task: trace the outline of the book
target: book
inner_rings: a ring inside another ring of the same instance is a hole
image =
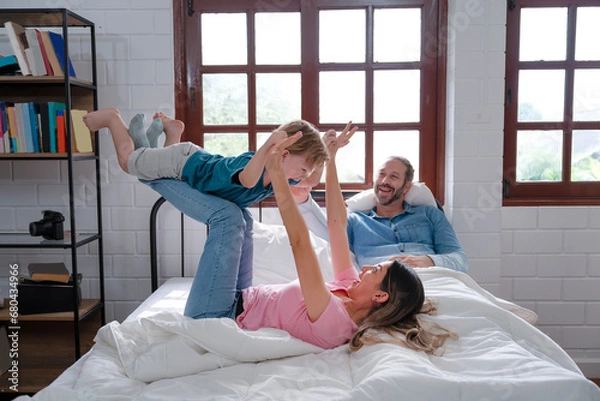
[[[28,75],[32,75],[25,53],[25,49],[29,47],[25,33],[25,28],[18,24],[11,21],[7,21],[4,25],[6,29],[12,49],[17,59],[22,75],[26,76]]]
[[[22,132],[24,132],[24,135],[26,147],[26,153],[34,153],[35,151],[33,135],[31,124],[31,120],[29,107],[29,103],[19,103],[21,110],[22,128]],[[21,128],[21,125],[18,126]]]
[[[56,111],[56,129],[57,147],[58,153],[67,153],[66,132],[65,109],[60,109]]]
[[[29,113],[31,134],[33,145],[33,152],[38,153],[41,151],[40,144],[40,137],[39,133],[40,133],[38,121],[39,106],[36,111],[35,102],[28,102],[27,105],[29,109]]]
[[[8,55],[10,56],[0,57],[0,75],[14,75],[19,69],[18,61],[15,55]]]
[[[88,113],[86,110],[72,109],[71,112],[72,128],[72,132],[74,140],[75,147],[78,152],[93,152],[93,149],[91,137],[91,133],[83,121],[83,116]]]
[[[16,118],[14,108],[15,110],[14,104],[10,104],[6,103],[6,108],[9,124],[9,133],[11,148],[11,153],[19,153],[18,142],[18,133],[16,123]]]
[[[48,105],[49,122],[50,144],[50,148],[52,153],[58,153],[58,148],[57,129],[58,131],[57,122],[57,110],[63,110],[67,107],[64,103],[58,102],[49,102]]]
[[[40,103],[38,107],[39,107],[39,111],[40,121],[39,125],[41,130],[41,148],[42,152],[51,153],[50,134],[49,106],[49,103]]]
[[[30,146],[28,143],[28,138],[24,123],[23,110],[23,103],[15,103],[14,105],[15,123],[17,134],[18,147],[19,153],[25,153],[29,152]]]
[[[64,283],[68,283],[71,275],[70,274],[64,263],[30,263],[28,267],[29,274],[31,280],[38,281],[51,281]]]
[[[63,38],[60,34],[53,32],[49,31],[49,34],[54,50],[55,51],[63,72],[68,71],[70,76],[76,77],[76,75],[70,59],[69,57],[67,60],[68,65],[65,69],[65,59],[64,61],[65,56]]]
[[[35,29],[38,44],[40,49],[44,64],[46,72],[46,75],[50,76],[54,75],[52,67],[47,53],[46,46],[43,40],[42,33],[42,31]]]
[[[31,71],[33,76],[42,76],[47,75],[47,73],[44,62],[40,47],[38,41],[36,31],[34,28],[25,28],[25,32],[29,46],[29,51],[26,51],[26,53]]]
[[[7,133],[7,129],[8,123],[6,112],[6,103],[4,102],[0,102],[0,153],[8,153],[4,150],[6,149],[5,142],[5,134]]]
[[[62,68],[55,51],[48,31],[40,31],[42,37],[42,41],[49,61],[51,66],[52,70],[54,76],[64,76]]]

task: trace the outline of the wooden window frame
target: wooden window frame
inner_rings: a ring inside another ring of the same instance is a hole
[[[600,205],[600,182],[574,182],[570,180],[571,170],[572,132],[578,129],[600,129],[600,121],[572,121],[574,70],[580,68],[600,68],[600,61],[576,61],[574,52],[576,7],[590,6],[589,1],[583,0],[509,0],[508,5],[507,20],[506,60],[505,125],[504,129],[503,206],[538,206],[561,205]],[[531,7],[568,7],[567,56],[565,61],[519,61],[519,43],[520,9]],[[519,71],[530,69],[565,69],[565,108],[562,122],[518,122],[518,79]],[[563,130],[563,153],[562,158],[563,174],[561,182],[516,182],[517,133],[519,129],[536,130]]]
[[[366,2],[358,0],[289,0],[285,1],[265,0],[249,5],[247,0],[174,0],[173,16],[174,23],[175,112],[177,117],[186,123],[185,139],[202,145],[203,132],[249,132],[249,150],[256,150],[256,133],[271,130],[276,126],[256,125],[254,101],[249,100],[249,123],[242,126],[204,126],[201,100],[202,74],[208,72],[241,72],[250,75],[261,71],[261,66],[253,65],[251,46],[253,33],[252,18],[248,18],[249,56],[249,66],[213,67],[199,65],[198,45],[187,38],[200,38],[199,24],[189,23],[200,4],[204,12],[222,12],[225,4],[230,12],[267,11],[300,11],[299,4],[304,15],[308,12],[314,19],[320,9],[359,8],[364,7]],[[401,124],[403,129],[418,129],[428,133],[420,137],[420,177],[415,177],[415,181],[425,181],[438,200],[444,202],[446,89],[447,0],[411,0],[411,6],[420,6],[427,17],[436,22],[435,26],[424,24],[421,34],[424,59],[419,64],[423,66],[421,82],[422,92],[421,111],[421,122],[417,124]],[[300,71],[302,75],[302,118],[318,124],[318,107],[304,99],[318,99],[318,73],[332,67],[335,71],[352,70],[356,65],[318,65],[318,29],[305,29],[310,22],[309,18],[302,18],[302,28],[307,34],[303,35]],[[373,117],[366,114],[367,123],[360,123],[360,129],[365,131],[366,139],[365,176],[367,181],[363,184],[342,184],[343,189],[358,190],[373,187],[373,130],[384,128],[390,124],[372,124],[367,121]],[[377,0],[368,2],[367,12],[372,12],[373,7],[406,7],[406,0]],[[367,60],[367,86],[366,103],[372,105],[372,71],[383,68]],[[268,72],[298,72],[298,66],[268,66]],[[249,81],[249,97],[255,96],[254,87]],[[325,127],[341,130],[342,124]],[[367,26],[368,35],[373,35],[372,26]],[[386,63],[388,68],[393,68],[393,63]],[[372,49],[368,48],[367,53],[372,55]],[[434,114],[435,118],[424,117]],[[367,40],[368,46],[373,42]]]

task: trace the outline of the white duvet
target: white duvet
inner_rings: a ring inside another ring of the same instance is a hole
[[[229,319],[190,320],[175,312],[163,312],[122,323],[111,322],[100,330],[93,350],[51,385],[37,394],[35,400],[272,400],[514,400],[600,401],[600,390],[583,376],[571,358],[554,342],[525,320],[536,320],[533,312],[492,296],[466,275],[442,268],[418,269],[428,296],[438,300],[438,315],[429,319],[457,332],[458,340],[449,340],[443,356],[434,356],[389,344],[367,346],[352,354],[345,345],[332,350],[323,350],[297,340],[278,330],[242,331]]]

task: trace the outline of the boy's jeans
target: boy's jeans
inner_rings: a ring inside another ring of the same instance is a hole
[[[252,237],[253,219],[248,209],[241,209],[233,203],[218,197],[202,193],[191,187],[187,183],[173,179],[160,179],[151,181],[139,180],[160,194],[175,207],[191,218],[209,226],[209,231],[187,301],[185,308],[184,315],[194,318],[234,317],[241,290],[252,285],[253,242]]]

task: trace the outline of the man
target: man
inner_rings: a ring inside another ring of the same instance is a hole
[[[404,197],[411,187],[415,169],[406,158],[395,156],[389,158],[379,169],[374,186],[376,203],[372,210],[365,212],[350,212],[348,218],[348,234],[351,249],[354,253],[359,266],[373,265],[389,259],[399,259],[409,266],[420,268],[440,266],[467,273],[468,261],[452,227],[442,211],[432,206],[413,206],[404,201]],[[310,196],[310,188],[295,188],[294,193],[300,209],[310,229],[318,236],[327,239],[326,218],[322,210]]]

